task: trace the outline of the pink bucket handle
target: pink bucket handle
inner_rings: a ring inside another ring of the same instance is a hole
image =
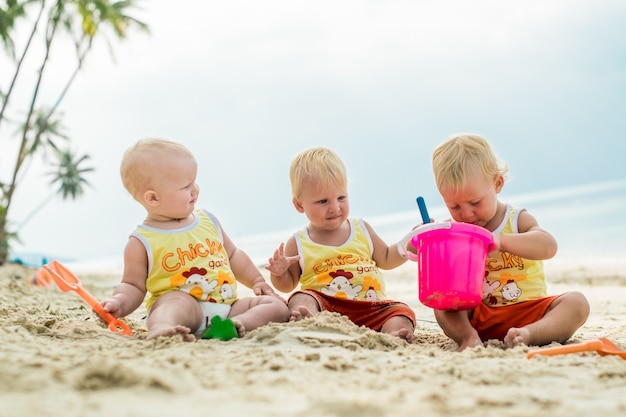
[[[448,221],[449,222],[443,222],[423,224],[414,229],[408,233],[398,242],[397,247],[398,251],[402,257],[404,257],[417,262],[418,258],[417,255],[411,252],[406,249],[408,243],[413,237],[417,235],[431,230],[440,229],[450,229],[452,223]]]

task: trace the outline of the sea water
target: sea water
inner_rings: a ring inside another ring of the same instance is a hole
[[[571,261],[589,259],[606,260],[625,263],[626,253],[626,179],[615,181],[589,184],[573,187],[543,190],[532,193],[513,195],[500,194],[500,200],[524,208],[535,217],[541,227],[547,230],[557,239],[559,250],[557,256]],[[392,213],[387,215],[364,218],[388,244],[399,240],[415,226],[421,223],[421,217],[416,204],[415,211]],[[283,230],[269,233],[236,238],[236,243],[247,251],[257,264],[264,264],[281,242],[286,241],[296,230]],[[449,219],[449,213],[441,202],[427,202],[430,217],[439,222]],[[358,215],[357,207],[351,207],[351,215]]]
[[[626,178],[620,180],[586,184],[580,186],[541,190],[531,193],[512,195],[500,194],[500,200],[527,209],[537,220],[539,225],[551,233],[558,241],[559,250],[555,258],[549,261],[553,264],[575,268],[579,267],[592,268],[603,266],[626,269]],[[417,204],[414,211],[400,212],[364,218],[385,241],[390,244],[398,241],[415,226],[422,222]],[[281,242],[285,242],[296,230],[278,230],[267,233],[244,236],[231,236],[235,243],[247,252],[258,266],[264,265]],[[89,260],[67,260],[77,269],[121,272],[123,266],[121,257]],[[426,201],[430,216],[437,221],[449,219],[449,214],[441,201]],[[33,265],[40,265],[45,255],[31,255],[25,263]],[[351,216],[360,216],[359,207],[351,207]],[[303,215],[303,228],[306,219]]]

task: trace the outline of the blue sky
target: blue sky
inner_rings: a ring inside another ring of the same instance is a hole
[[[24,244],[14,249],[72,258],[120,257],[129,233],[144,217],[143,209],[125,193],[117,169],[124,149],[139,138],[157,136],[182,142],[195,152],[199,161],[200,206],[215,212],[232,238],[276,230],[295,230],[307,221],[292,208],[287,169],[293,155],[310,146],[329,145],[342,156],[349,170],[352,214],[365,217],[415,210],[415,196],[421,195],[439,205],[429,160],[434,147],[453,133],[471,132],[485,135],[510,167],[512,177],[503,194],[516,194],[625,178],[626,132],[626,2],[616,1],[383,1],[176,1],[143,1],[143,10],[136,15],[151,26],[151,34],[133,33],[125,43],[114,42],[115,63],[103,43],[98,44],[62,106],[66,128],[77,150],[91,154],[95,172],[88,178],[93,186],[79,202],[53,202],[19,231]],[[50,192],[42,168],[34,164],[17,195],[11,218],[15,225]],[[62,75],[68,51],[60,51],[52,57]],[[1,155],[0,175],[5,171],[7,156]],[[0,68],[1,82],[6,82],[5,70]]]

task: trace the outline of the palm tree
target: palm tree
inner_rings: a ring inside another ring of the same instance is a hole
[[[16,0],[7,0],[5,8],[0,8],[0,37],[8,53],[13,56],[14,52],[13,42],[10,33],[14,26],[16,20],[24,16],[25,12],[24,6],[25,6],[24,2],[20,2]]]
[[[84,185],[90,185],[83,175],[94,170],[92,167],[81,167],[82,163],[89,159],[89,155],[83,155],[79,157],[75,156],[71,150],[62,150],[54,149],[58,157],[58,161],[55,165],[56,170],[49,173],[54,176],[49,185],[59,184],[56,190],[56,194],[61,196],[64,200],[70,197],[74,199],[81,196],[84,192]]]
[[[8,0],[6,10],[0,9],[0,36],[5,46],[7,53],[13,58],[15,58],[15,53],[13,41],[10,35],[10,31],[15,27],[15,22],[24,17],[26,13],[25,8],[26,4],[31,3],[32,0],[28,0],[24,2],[19,2],[15,0]],[[41,2],[41,6],[38,15],[32,28],[29,37],[22,54],[17,62],[13,77],[6,93],[0,92],[3,98],[2,105],[0,109],[0,125],[4,119],[5,111],[8,106],[10,98],[14,88],[23,63],[37,30],[40,21],[45,8],[45,2]]]
[[[56,196],[60,195],[63,200],[70,198],[73,200],[83,195],[85,191],[84,186],[91,186],[83,174],[94,171],[93,167],[82,167],[83,163],[89,159],[89,155],[76,156],[70,149],[62,150],[56,147],[53,142],[48,141],[53,151],[55,160],[51,164],[55,169],[47,173],[53,177],[49,184],[58,187],[51,192],[43,201],[27,214],[15,229],[16,233],[20,231],[28,221]],[[48,134],[60,136],[59,126],[56,122],[51,124]]]
[[[83,194],[83,185],[88,184],[82,175],[94,169],[78,167],[88,158],[88,154],[77,158],[67,149],[58,145],[59,140],[70,141],[67,136],[60,134],[60,120],[53,117],[92,48],[95,36],[101,33],[108,27],[120,39],[126,38],[128,26],[135,26],[143,30],[149,29],[146,24],[126,14],[127,10],[134,8],[136,2],[132,0],[111,1],[105,0],[56,0],[51,2],[44,0],[7,0],[3,9],[0,5],[0,37],[8,54],[14,59],[14,46],[10,34],[18,22],[22,21],[30,9],[37,6],[37,12],[28,40],[15,64],[15,70],[9,86],[6,92],[0,92],[2,103],[0,110],[0,123],[8,121],[6,113],[13,90],[20,74],[24,71],[22,64],[39,32],[39,24],[45,24],[45,30],[42,35],[44,44],[43,56],[37,69],[31,99],[25,111],[24,122],[18,125],[19,145],[11,178],[8,182],[0,182],[0,266],[4,263],[8,255],[9,240],[18,238],[15,232],[7,230],[10,209],[13,195],[33,158],[41,153],[52,152],[56,159],[57,176],[52,182],[61,184],[57,191],[64,198],[76,198]],[[44,74],[48,66],[49,58],[58,35],[63,31],[72,36],[76,50],[76,64],[52,106],[44,107],[38,104],[39,96]]]

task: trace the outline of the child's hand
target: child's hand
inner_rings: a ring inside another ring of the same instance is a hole
[[[274,252],[274,256],[268,259],[268,264],[265,268],[269,271],[274,275],[279,276],[283,275],[288,269],[291,265],[301,260],[299,255],[289,257],[285,256],[284,243],[281,243],[278,249]]]
[[[501,248],[500,236],[495,234],[492,234],[493,239],[494,243],[494,250],[489,253],[492,253],[502,251]]]
[[[105,311],[109,312],[112,315],[116,318],[119,318],[121,315],[121,305],[120,301],[114,298],[104,300],[101,304]]]
[[[272,287],[263,279],[263,281],[260,281],[256,283],[251,287],[253,291],[256,296],[267,295],[276,295]]]
[[[274,291],[274,290],[264,279],[262,282],[258,282],[253,285],[252,289],[255,295],[258,296],[264,295],[268,295],[276,297],[282,301],[287,304],[286,300]]]

